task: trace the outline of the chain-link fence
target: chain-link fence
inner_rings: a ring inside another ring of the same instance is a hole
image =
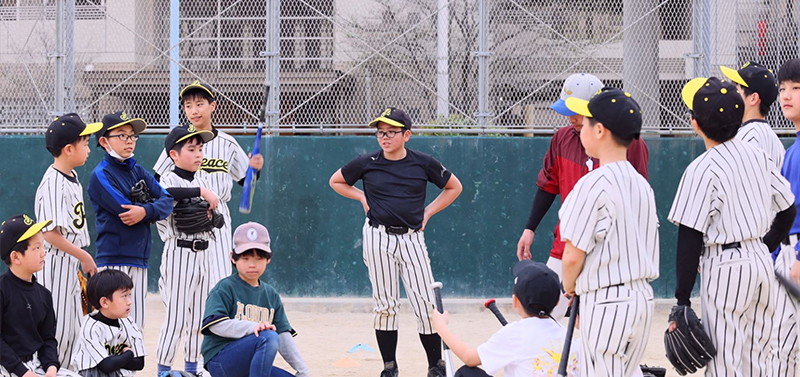
[[[151,132],[165,132],[170,124],[184,123],[176,91],[196,79],[214,88],[220,99],[214,120],[218,127],[245,133],[261,120],[276,134],[364,133],[366,123],[387,106],[406,108],[420,132],[547,134],[564,125],[565,119],[547,108],[558,96],[564,79],[575,72],[593,73],[608,85],[625,88],[642,104],[646,132],[669,135],[691,132],[678,94],[686,80],[696,76],[720,75],[719,65],[736,67],[753,59],[776,71],[782,61],[798,56],[800,4],[792,0],[379,0],[137,0],[0,0],[0,132],[40,132],[55,113],[77,112],[87,120],[99,120],[103,114],[123,109],[149,121]],[[769,118],[778,133],[792,131],[775,104]]]

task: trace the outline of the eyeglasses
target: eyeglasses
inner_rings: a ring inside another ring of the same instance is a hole
[[[392,130],[388,131],[375,131],[374,135],[379,138],[386,138],[384,137],[394,138],[397,134],[401,134],[405,131],[403,130],[398,131]]]
[[[122,141],[136,141],[139,139],[140,135],[139,135],[138,135],[116,134],[118,135],[109,135],[105,137],[109,139],[113,138],[117,138]]]

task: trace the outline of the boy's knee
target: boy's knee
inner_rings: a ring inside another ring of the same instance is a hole
[[[274,331],[263,331],[258,333],[260,334],[256,337],[257,341],[257,348],[261,348],[264,347],[269,348],[273,348],[277,350],[280,344],[279,335]]]

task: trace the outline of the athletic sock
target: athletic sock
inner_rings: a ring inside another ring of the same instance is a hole
[[[190,373],[196,375],[197,373],[197,362],[185,362],[185,372]]]
[[[396,351],[398,340],[398,331],[386,331],[376,330],[376,336],[379,349],[384,363],[390,362],[394,362],[396,359]]]
[[[171,367],[160,364],[157,365],[158,377],[161,377],[163,373],[168,372],[171,370]]]
[[[427,356],[429,368],[435,366],[442,357],[441,345],[442,343],[440,336],[436,333],[432,334],[420,334],[420,339]]]

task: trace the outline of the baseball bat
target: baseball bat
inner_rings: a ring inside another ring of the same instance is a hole
[[[568,327],[562,352],[558,372],[558,377],[567,377],[567,368],[569,361],[569,357],[572,339],[579,311],[579,297],[575,295],[571,307],[571,314],[569,318]]]
[[[784,288],[796,299],[800,299],[800,287],[790,279],[781,273],[776,270],[775,275],[777,279]]]
[[[507,321],[497,307],[495,299],[491,298],[493,299],[489,299],[484,303],[484,307],[485,307],[491,311],[496,317],[501,324],[502,326],[506,326],[508,323]]]
[[[453,377],[454,373],[451,352],[449,348],[443,340],[442,342],[444,353],[446,372],[447,377]],[[441,289],[444,285],[440,282],[433,282],[430,287],[434,290],[437,309],[440,313],[444,313],[442,298],[441,293]]]
[[[242,197],[239,208],[239,212],[243,214],[248,214],[251,212],[255,190],[257,172],[253,167],[248,167],[243,188]],[[260,153],[260,144],[262,133],[262,125],[266,120],[268,108],[269,95],[270,91],[270,86],[266,84],[265,91],[265,99],[264,106],[259,115],[259,122],[252,152],[252,157]]]

